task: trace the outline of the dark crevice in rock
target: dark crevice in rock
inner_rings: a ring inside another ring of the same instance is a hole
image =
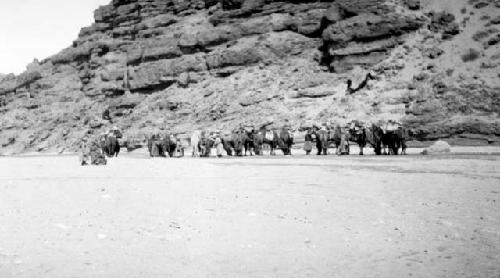
[[[190,55],[195,54],[200,52],[204,52],[206,53],[210,52],[209,50],[199,45],[195,45],[193,46],[179,46],[179,48],[181,51],[183,55]]]
[[[172,79],[172,80],[165,81],[161,83],[157,84],[150,84],[147,86],[143,86],[145,87],[131,89],[132,94],[133,93],[144,94],[151,94],[164,90],[168,88],[177,82],[177,81]]]
[[[114,88],[112,89],[107,89],[103,90],[103,92],[107,98],[118,98],[125,95],[125,90],[122,88]]]
[[[127,65],[130,66],[135,66],[139,65],[143,63],[152,62],[160,60],[165,60],[172,59],[180,57],[180,55],[172,54],[161,54],[157,55],[154,55],[141,57],[137,59],[131,60],[128,61]]]

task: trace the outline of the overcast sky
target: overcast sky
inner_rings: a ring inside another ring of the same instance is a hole
[[[101,5],[107,4],[112,0],[0,0],[0,73],[19,73],[25,70],[26,65],[36,58],[40,60],[57,53],[61,49],[71,45],[72,41],[77,38],[80,28],[90,25],[93,21],[93,11]]]

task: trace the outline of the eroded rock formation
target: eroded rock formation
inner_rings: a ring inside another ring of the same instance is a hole
[[[408,66],[404,64],[411,51],[410,38],[424,37],[421,41],[428,41],[434,35],[449,40],[461,32],[454,16],[443,12],[425,13],[417,1],[345,0],[316,1],[307,0],[114,0],[95,11],[95,23],[83,29],[71,46],[44,60],[33,62],[22,75],[0,76],[0,94],[5,102],[0,111],[5,117],[0,130],[6,145],[24,142],[18,149],[29,149],[46,141],[43,145],[65,147],[72,146],[82,133],[96,132],[107,127],[98,116],[105,109],[110,109],[114,123],[138,132],[152,128],[174,128],[179,132],[187,132],[194,126],[228,126],[247,121],[269,121],[269,116],[277,123],[286,117],[299,126],[304,121],[330,118],[342,120],[364,114],[366,119],[378,120],[384,115],[377,96],[346,100],[344,81],[361,71],[359,77],[372,70],[379,75],[376,85],[366,90],[388,91],[398,86],[394,79]],[[438,42],[420,51],[430,59],[439,59],[444,53]],[[399,108],[390,111],[397,119],[419,110],[420,102],[409,112]],[[410,77],[410,91],[415,88],[414,79]],[[435,69],[430,73],[423,72],[419,76],[439,73]],[[425,126],[418,118],[411,123]],[[339,109],[329,110],[332,101]],[[402,103],[401,107],[410,106],[410,102]],[[43,129],[49,132],[49,136],[38,130]],[[494,83],[489,88],[496,90]]]

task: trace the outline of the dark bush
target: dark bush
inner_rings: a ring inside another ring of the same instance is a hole
[[[471,62],[479,58],[480,54],[480,52],[472,48],[470,48],[467,52],[461,55],[461,58],[463,62]]]

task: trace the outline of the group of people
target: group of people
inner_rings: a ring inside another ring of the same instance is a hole
[[[224,153],[224,149],[222,135],[220,129],[213,132],[204,131],[200,131],[196,130],[192,135],[190,139],[190,143],[192,147],[192,156],[195,157],[206,156],[207,152],[211,152],[211,148],[215,148],[217,158],[218,157],[222,157]]]

